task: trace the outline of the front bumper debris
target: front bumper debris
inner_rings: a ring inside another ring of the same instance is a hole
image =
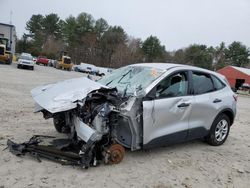
[[[66,139],[57,139],[51,140],[53,137],[49,136],[35,135],[29,141],[19,144],[16,143],[10,140],[7,141],[7,145],[11,153],[12,153],[17,156],[22,156],[26,154],[27,153],[34,157],[40,162],[41,162],[41,158],[43,158],[51,160],[62,164],[63,165],[71,165],[80,166],[86,168],[87,168],[91,165],[92,157],[87,154],[89,154],[87,151],[83,154],[79,155],[77,152],[79,151],[78,146],[70,142],[70,140]],[[45,142],[45,139],[47,143],[49,139],[51,141],[47,144],[42,144]]]
[[[15,155],[20,157],[26,154],[30,154],[32,156],[40,162],[42,158],[57,162],[63,165],[68,165],[79,166],[86,169],[91,166],[97,166],[102,160],[106,164],[117,164],[122,161],[123,157],[124,157],[125,151],[124,147],[118,144],[113,144],[103,150],[94,149],[94,147],[97,147],[94,142],[90,139],[88,141],[85,145],[74,143],[69,139],[55,139],[55,137],[49,136],[38,135],[34,135],[29,141],[19,144],[12,141],[8,139],[7,144],[10,152]]]

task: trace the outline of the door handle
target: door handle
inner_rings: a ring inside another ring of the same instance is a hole
[[[179,108],[186,107],[190,105],[190,103],[182,103],[177,106]]]
[[[220,99],[216,99],[212,102],[214,103],[218,103],[223,101]]]

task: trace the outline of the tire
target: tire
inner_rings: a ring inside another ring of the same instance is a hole
[[[8,65],[11,65],[12,61],[10,58],[7,62]]]
[[[34,70],[34,66],[33,66],[29,69]]]
[[[20,65],[18,63],[17,68],[20,69]]]
[[[213,146],[218,146],[223,144],[226,140],[229,134],[230,130],[231,123],[229,118],[228,116],[224,114],[221,114],[217,116],[213,123],[211,127],[210,132],[206,139],[208,143],[209,144]]]
[[[54,126],[57,132],[62,133],[63,131],[63,127],[67,126],[66,125],[64,114],[58,114],[54,116],[53,120]]]

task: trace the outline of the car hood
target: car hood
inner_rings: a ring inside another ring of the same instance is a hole
[[[95,90],[97,90],[101,88],[108,88],[108,87],[97,82],[91,80],[85,77],[80,77],[82,78],[76,78],[68,80],[58,82],[58,83],[51,84],[37,87],[31,90],[32,97],[33,97],[35,101],[40,107],[36,110],[34,111],[39,111],[43,109],[45,109],[50,112],[53,113],[70,110],[71,109],[76,108],[77,104],[77,101],[83,100],[89,93]]]

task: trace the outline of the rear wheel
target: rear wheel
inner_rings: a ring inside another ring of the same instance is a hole
[[[210,130],[210,132],[207,138],[207,142],[211,145],[216,146],[222,145],[226,140],[228,136],[230,129],[230,120],[228,116],[224,114],[220,114],[214,121]]]

